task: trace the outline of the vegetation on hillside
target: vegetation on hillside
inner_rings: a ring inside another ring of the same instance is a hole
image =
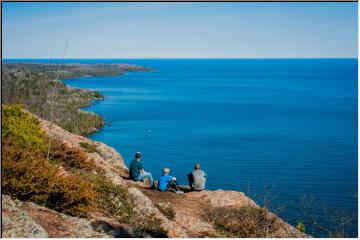
[[[84,178],[77,174],[73,174],[63,178],[59,177],[61,173],[60,168],[47,160],[46,156],[47,142],[44,134],[41,130],[37,119],[26,114],[19,105],[2,105],[2,116],[2,192],[10,195],[24,201],[32,201],[46,207],[74,216],[83,216],[88,212],[95,208],[94,203],[98,195],[92,183],[84,180]]]
[[[105,215],[114,218],[122,223],[126,223],[133,227],[134,231],[139,237],[148,234],[152,236],[165,236],[165,232],[161,226],[161,220],[152,215],[135,215],[133,198],[126,188],[115,184],[105,178],[103,170],[96,166],[93,160],[88,158],[84,152],[67,146],[55,140],[50,153],[51,159],[47,158],[47,149],[48,140],[45,134],[40,128],[38,119],[26,113],[20,105],[16,104],[9,105],[5,104],[2,108],[2,192],[23,201],[31,201],[46,207],[72,216],[85,217],[91,212],[101,212]]]
[[[81,142],[79,143],[81,147],[85,149],[88,153],[93,153],[97,152],[95,153],[100,153],[96,148],[96,147],[86,142]]]
[[[205,218],[214,225],[217,231],[218,237],[228,237],[249,238],[268,237],[272,233],[276,231],[280,227],[276,223],[276,218],[272,215],[264,208],[255,208],[251,206],[246,207],[238,208],[229,208],[223,207],[215,208],[207,212]]]
[[[98,204],[102,212],[109,216],[114,216],[118,221],[128,223],[134,214],[134,205],[132,197],[127,190],[117,185],[115,185],[110,181],[100,176],[92,176],[92,180],[96,183],[97,190],[101,195],[102,197],[98,199]]]
[[[129,65],[99,65],[101,64],[88,65],[76,64],[62,65],[59,71],[59,65],[51,64],[12,63],[11,63],[4,63],[2,66],[2,103],[16,103],[23,104],[26,109],[38,116],[46,120],[50,120],[64,129],[76,134],[88,134],[103,126],[104,119],[100,116],[96,114],[79,110],[78,108],[90,105],[92,99],[103,99],[102,93],[95,91],[91,91],[86,89],[70,88],[63,83],[60,79],[88,76],[118,75],[128,71],[149,71],[149,69],[137,66]]]
[[[79,107],[89,105],[92,99],[96,99],[103,98],[100,93],[83,89],[69,88],[60,81],[56,80],[51,74],[37,70],[29,70],[21,65],[14,66],[5,64],[2,70],[3,81],[2,82],[2,99],[3,103],[20,103],[28,110],[38,116],[47,120],[51,120],[55,123],[65,129],[76,134],[88,134],[101,127],[103,123],[103,118],[96,114],[77,110]],[[54,108],[52,119],[51,118],[51,108]],[[55,92],[56,98],[53,97]],[[56,86],[56,91],[54,91]]]
[[[175,212],[170,203],[166,202],[159,202],[154,205],[159,209],[159,211],[163,214],[170,220],[174,220],[175,218]]]
[[[121,75],[127,72],[147,72],[152,70],[149,68],[135,65],[125,64],[62,64],[59,70],[58,63],[52,64],[30,63],[4,63],[3,65],[11,69],[21,69],[27,72],[37,72],[46,73],[46,75],[55,80],[58,75],[62,79],[79,77],[90,76],[110,76]]]

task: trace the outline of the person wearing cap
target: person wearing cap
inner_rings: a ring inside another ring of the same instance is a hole
[[[144,171],[144,169],[141,160],[141,153],[139,152],[138,151],[135,155],[135,157],[130,164],[129,170],[130,174],[130,178],[135,181],[141,181],[147,178],[149,180],[150,184],[150,188],[154,188],[154,181],[151,173],[149,172]],[[145,183],[144,181],[144,185],[146,186]]]
[[[201,167],[199,163],[198,163],[194,165],[194,170],[192,173],[188,174],[188,178],[190,187],[193,191],[201,191],[205,189],[206,177],[207,177],[206,173],[202,170],[201,171]]]
[[[161,191],[173,190],[175,193],[179,194],[183,194],[184,192],[180,190],[176,182],[176,178],[170,175],[169,176],[170,170],[169,168],[164,168],[163,171],[162,175],[159,177],[158,184],[158,189]]]

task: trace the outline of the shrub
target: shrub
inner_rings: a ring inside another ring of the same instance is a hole
[[[97,198],[98,209],[105,214],[110,217],[114,217],[118,221],[123,223],[127,223],[133,227],[135,235],[139,237],[144,237],[148,236],[155,237],[166,237],[167,233],[162,226],[162,219],[157,218],[155,214],[151,214],[145,213],[143,214],[135,213],[134,209],[135,205],[134,203],[133,196],[129,193],[127,189],[119,185],[117,185],[106,179],[105,177],[97,175],[93,175],[89,177],[96,187],[96,189],[98,192],[98,200]]]
[[[80,144],[79,142],[80,146],[86,150],[88,151],[86,152],[92,153],[96,152],[96,153],[100,154],[100,151],[96,148],[97,147],[86,142],[80,142]]]
[[[167,231],[162,227],[163,221],[156,216],[155,213],[149,213],[139,214],[139,213],[133,217],[130,222],[134,229],[135,234],[139,237],[153,237],[158,238],[167,237]]]
[[[240,208],[216,208],[206,214],[205,217],[208,221],[212,222],[220,236],[225,237],[253,238],[263,237],[267,237],[278,229],[278,227],[276,224],[276,218],[272,215],[269,214],[267,210],[262,208],[246,207]]]
[[[85,216],[87,212],[92,210],[96,207],[93,204],[97,197],[97,193],[93,189],[93,185],[89,182],[77,175],[71,175],[64,177],[59,177],[59,168],[51,163],[44,157],[42,152],[38,152],[24,148],[18,149],[14,149],[7,141],[3,139],[2,164],[2,189],[3,193],[11,195],[23,201],[32,201],[38,204],[60,212],[75,216]]]
[[[44,133],[40,128],[38,119],[36,117],[32,117],[23,111],[21,105],[14,104],[12,105],[2,105],[2,139],[7,138],[11,139],[10,143],[16,147],[23,148],[23,147],[44,150],[47,146],[44,140]]]
[[[97,166],[93,159],[89,158],[84,152],[78,149],[68,147],[64,144],[55,140],[54,142],[53,140],[50,154],[52,162],[59,164],[64,167],[68,171],[74,171],[78,170],[87,172],[91,172],[95,171],[101,174],[105,171]]]
[[[159,203],[155,203],[155,205],[159,210],[162,213],[170,220],[174,220],[175,218],[175,212],[170,203],[166,203],[160,202]]]
[[[299,222],[296,226],[296,229],[300,231],[301,232],[305,232],[305,225],[303,223]]]
[[[115,217],[119,222],[129,222],[133,214],[134,204],[132,196],[126,189],[120,186],[115,184],[101,176],[92,176],[92,180],[96,186],[96,190],[98,191],[99,195],[98,200],[97,198],[97,203],[101,211],[105,214],[109,216]]]
[[[2,113],[2,127],[6,130],[2,135],[2,189],[3,193],[8,194],[24,201],[28,200],[60,212],[75,216],[85,216],[87,212],[95,210],[96,206],[94,203],[97,198],[97,193],[94,189],[94,185],[89,181],[77,174],[70,174],[60,177],[61,173],[59,167],[53,164],[46,159],[46,148],[44,135],[40,128],[36,119],[23,112],[20,106],[16,105],[4,105]]]

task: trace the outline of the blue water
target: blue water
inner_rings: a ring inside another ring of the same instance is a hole
[[[353,236],[357,236],[357,184],[357,70],[357,59],[258,59],[178,60],[173,59],[153,60],[91,60],[67,60],[63,62],[90,63],[126,63],[152,67],[155,71],[147,73],[129,73],[123,76],[105,77],[91,77],[68,80],[64,81],[71,86],[99,90],[105,95],[106,99],[86,108],[103,116],[112,123],[89,137],[94,140],[102,141],[118,150],[125,158],[126,164],[131,161],[136,151],[142,151],[145,168],[156,176],[160,174],[162,168],[169,167],[181,184],[186,184],[186,174],[191,171],[194,163],[199,162],[208,175],[207,188],[212,189],[226,189],[244,191],[261,203],[263,198],[264,184],[270,185],[274,204],[288,207],[280,215],[292,224],[296,224],[299,218],[299,212],[296,207],[304,194],[313,198],[317,204],[341,209],[354,214],[354,223],[347,231]],[[318,218],[322,218],[321,213],[315,209]],[[314,235],[322,236],[317,231]]]

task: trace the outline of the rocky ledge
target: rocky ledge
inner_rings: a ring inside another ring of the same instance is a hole
[[[70,133],[55,125],[51,124],[47,121],[39,119],[42,128],[48,136],[61,142],[67,146],[84,152],[88,159],[92,159],[100,170],[115,184],[125,187],[133,197],[135,214],[151,214],[161,221],[161,227],[165,233],[165,237],[183,238],[188,237],[219,237],[219,230],[214,222],[206,216],[209,212],[221,209],[230,209],[230,212],[235,212],[240,209],[248,208],[255,209],[262,209],[254,201],[241,192],[219,190],[213,191],[191,192],[180,195],[169,192],[159,192],[152,190],[144,189],[141,184],[128,180],[128,170],[121,155],[112,148],[100,142],[92,141],[84,137]],[[31,202],[22,202],[2,194],[2,236],[22,238],[27,237],[131,237],[140,237],[133,230],[130,226],[119,222],[98,212],[91,213],[85,218],[72,217],[40,206]],[[266,211],[266,218],[271,218],[273,229],[266,231],[262,237],[308,237],[272,213]],[[96,151],[88,152],[81,146],[84,142],[96,148]],[[63,168],[60,177],[65,177],[68,173]],[[142,235],[141,237],[150,237],[155,235]],[[166,209],[170,209],[167,213]]]

